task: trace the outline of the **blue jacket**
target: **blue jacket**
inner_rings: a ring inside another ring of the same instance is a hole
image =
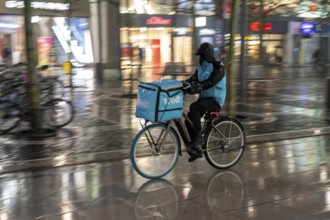
[[[211,63],[205,61],[201,64],[200,64],[195,73],[188,81],[195,81],[199,83],[202,89],[202,90],[199,97],[202,98],[212,97],[213,98],[218,102],[221,107],[223,107],[225,101],[226,95],[226,75],[224,66],[219,62],[215,61]]]

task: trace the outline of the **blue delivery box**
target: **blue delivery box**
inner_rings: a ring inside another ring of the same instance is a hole
[[[177,119],[182,117],[184,101],[182,86],[182,82],[172,79],[163,79],[163,80],[146,83],[147,82],[140,82],[138,88],[137,100],[135,116],[139,118],[143,118],[148,121],[155,122],[166,121],[174,119]]]

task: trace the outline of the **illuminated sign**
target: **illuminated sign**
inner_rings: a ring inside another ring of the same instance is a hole
[[[195,26],[198,27],[202,27],[206,26],[206,17],[198,17],[196,18],[195,19]]]
[[[318,18],[325,18],[327,17],[327,13],[329,10],[329,2],[327,5],[326,0],[323,4],[321,0],[302,0],[297,2],[299,2],[299,3],[297,11],[297,16],[299,17]]]
[[[146,23],[149,25],[170,25],[171,23],[171,19],[165,19],[159,16],[154,16],[152,17],[148,19],[147,19]]]
[[[232,11],[232,4],[230,0],[224,0],[224,17],[225,19],[229,19],[231,15]]]
[[[0,22],[0,28],[4,28],[15,29],[19,27],[19,25],[17,24],[4,23]]]
[[[301,34],[307,35],[314,34],[315,32],[315,26],[313,22],[303,22],[301,25],[300,31],[301,29]]]
[[[52,10],[67,10],[70,8],[70,4],[68,3],[63,3],[45,2],[31,2],[31,8],[37,9]],[[5,3],[5,7],[8,8],[24,8],[24,1],[16,1],[12,0],[10,1],[6,1]]]
[[[249,25],[250,32],[251,31],[259,31],[260,29],[260,22],[251,22]],[[266,31],[270,31],[272,30],[272,26],[270,22],[268,22],[264,23],[264,25],[263,30]]]

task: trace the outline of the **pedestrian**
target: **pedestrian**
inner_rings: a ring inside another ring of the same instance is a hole
[[[199,94],[198,100],[190,105],[188,116],[194,125],[193,129],[187,122],[187,128],[192,140],[187,148],[187,152],[191,155],[189,162],[191,162],[201,156],[201,146],[203,142],[201,131],[201,118],[206,112],[219,111],[221,110],[224,104],[226,95],[226,75],[225,68],[222,62],[215,59],[213,44],[207,43],[202,43],[195,54],[199,56],[199,64],[194,74],[187,80],[183,82],[190,85],[190,88],[186,90],[188,94]]]
[[[143,48],[142,47],[138,47],[139,60],[141,64],[143,62],[144,54]]]
[[[316,65],[318,65],[320,62],[320,50],[318,49],[316,50],[315,50],[312,56],[313,60],[313,64]]]
[[[7,45],[5,45],[3,49],[2,56],[3,56],[3,60],[5,64],[10,64],[11,56],[12,52],[11,54],[11,50],[9,46]]]

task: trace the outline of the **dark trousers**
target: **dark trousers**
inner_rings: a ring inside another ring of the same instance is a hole
[[[201,117],[207,112],[216,111],[220,111],[221,109],[220,105],[212,98],[200,98],[195,102],[190,105],[190,110],[188,114],[189,119],[191,120],[194,126],[194,128],[192,128],[186,123],[187,128],[192,139],[193,140],[198,137],[201,137]]]

